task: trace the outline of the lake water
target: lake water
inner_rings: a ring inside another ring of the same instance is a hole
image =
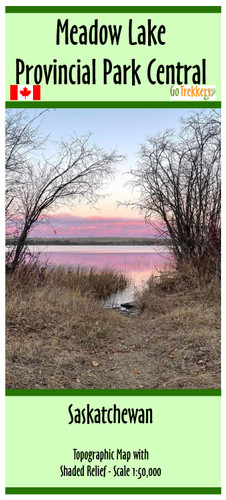
[[[133,301],[135,289],[141,289],[152,274],[157,275],[162,268],[170,264],[170,255],[166,248],[162,246],[124,246],[98,245],[69,245],[59,246],[50,245],[45,247],[42,246],[30,247],[31,251],[41,252],[41,257],[48,260],[49,264],[65,266],[77,266],[79,265],[88,269],[91,268],[98,269],[109,268],[123,272],[128,276],[130,283],[127,289],[108,300],[106,306],[117,306],[124,302]]]

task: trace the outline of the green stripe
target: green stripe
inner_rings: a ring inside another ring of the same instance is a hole
[[[109,397],[118,396],[185,396],[221,396],[221,389],[149,389],[124,389],[56,389],[6,389],[6,396],[75,396],[111,396]]]
[[[45,6],[6,6],[5,10],[7,14],[8,13],[221,13],[221,6],[150,6],[152,7],[146,6],[89,6]]]
[[[24,101],[6,101],[5,106],[7,108],[221,108],[221,101],[208,101],[210,102],[202,101],[195,102],[191,101],[125,101],[127,102],[119,101],[30,101],[28,103]]]
[[[26,487],[28,488],[23,487],[19,488],[13,487],[7,487],[6,490],[6,494],[92,494],[151,494],[221,494],[221,487],[171,487],[165,488],[161,487],[157,488],[158,487],[148,488],[144,487],[136,488],[121,488],[123,487],[117,488],[108,488],[104,487],[100,488],[91,488],[83,487],[85,488],[63,487],[53,487],[49,488],[43,487]]]

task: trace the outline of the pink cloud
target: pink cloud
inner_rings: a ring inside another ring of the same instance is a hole
[[[96,216],[88,217],[80,217],[71,215],[66,213],[60,214],[49,214],[47,223],[46,220],[40,220],[41,224],[38,224],[31,233],[31,236],[42,237],[109,237],[154,237],[158,235],[158,232],[154,228],[147,224],[141,219],[109,217],[100,217]],[[156,221],[156,226],[160,228],[160,226]]]

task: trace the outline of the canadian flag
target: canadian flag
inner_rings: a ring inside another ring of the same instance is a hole
[[[24,100],[28,101],[35,100],[40,100],[41,94],[41,86],[39,85],[10,85],[10,100],[19,100],[24,101]]]

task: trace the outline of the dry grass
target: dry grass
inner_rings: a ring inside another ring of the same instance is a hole
[[[207,269],[205,273],[198,271],[200,270],[190,264],[183,264],[176,270],[172,267],[170,270],[169,266],[157,276],[151,276],[142,292],[136,294],[136,302],[137,306],[142,312],[146,310],[151,314],[160,314],[181,306],[185,304],[190,304],[193,308],[195,304],[202,309],[202,306],[212,306],[220,305],[221,292],[220,285],[220,275],[217,271],[210,274]]]
[[[42,271],[38,268],[20,270],[12,275],[7,275],[7,361],[6,384],[7,388],[215,388],[220,387],[220,285],[218,276],[206,279],[189,266],[177,272],[162,274],[158,279],[150,279],[147,288],[136,299],[140,313],[138,317],[124,317],[113,311],[105,309],[97,297],[102,297],[118,282],[123,287],[123,277],[113,277],[111,271],[102,273],[86,273],[81,269],[75,272],[59,268]],[[107,276],[108,286],[101,283]]]
[[[221,369],[220,362],[220,317],[221,313],[220,306],[220,278],[218,272],[210,275],[208,272],[200,274],[199,270],[188,264],[180,267],[177,271],[173,270],[161,273],[159,277],[152,277],[143,291],[137,294],[136,299],[137,306],[142,312],[143,323],[146,323],[146,327],[152,330],[152,346],[159,347],[160,367],[158,383],[162,387],[174,388],[183,387],[200,387],[211,388],[220,387],[220,373]]]
[[[18,288],[25,291],[44,288],[59,289],[66,291],[79,291],[83,295],[85,294],[97,299],[105,299],[112,294],[125,289],[128,283],[127,279],[123,273],[118,273],[108,268],[98,271],[93,269],[87,270],[79,266],[75,268],[73,267],[53,267],[35,263],[20,266],[13,274],[7,276],[7,286],[12,297]]]
[[[125,288],[127,281],[123,274],[107,270],[97,273],[79,268],[75,270],[71,269],[57,268],[48,269],[34,265],[32,266],[23,266],[13,274],[7,276],[6,280],[7,356],[7,387],[24,387],[51,386],[51,379],[57,380],[58,372],[63,375],[70,360],[69,378],[71,378],[72,363],[76,362],[76,354],[75,345],[78,338],[81,346],[85,347],[102,337],[108,337],[123,319],[112,311],[108,311],[96,298],[106,298],[109,294]],[[51,366],[50,375],[47,371]]]

